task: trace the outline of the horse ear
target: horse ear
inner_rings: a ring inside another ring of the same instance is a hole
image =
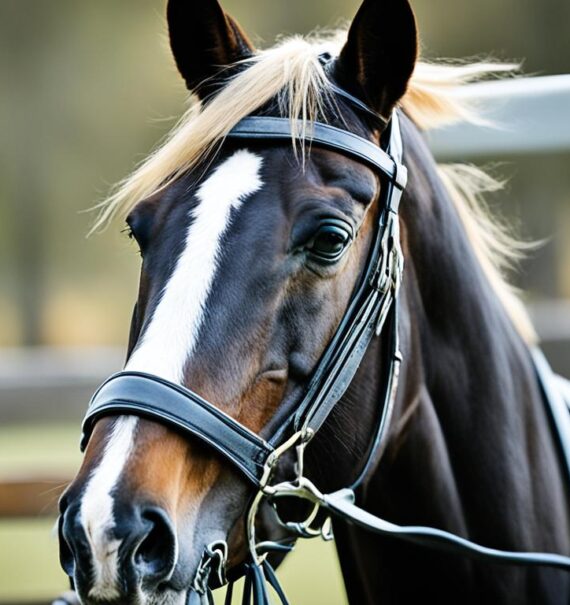
[[[339,82],[354,94],[385,117],[389,117],[391,111],[404,94],[416,63],[418,52],[418,39],[414,14],[408,0],[364,0],[350,27],[347,41],[341,52],[336,65],[335,75]]]
[[[253,47],[237,23],[224,11],[216,0],[168,0],[167,16],[171,48],[179,71],[184,79],[189,90],[196,93],[202,98],[215,91],[216,85],[212,80],[226,67],[252,55]]]

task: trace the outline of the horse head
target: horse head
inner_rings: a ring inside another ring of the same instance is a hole
[[[385,122],[371,120],[334,91],[341,87],[387,120],[405,92],[416,62],[417,42],[414,17],[407,1],[366,0],[356,15],[343,46],[292,40],[266,52],[257,52],[233,19],[214,1],[169,0],[168,17],[171,46],[180,74],[202,104],[130,183],[139,194],[126,220],[142,256],[140,287],[132,321],[126,370],[147,373],[189,388],[252,431],[263,436],[275,428],[298,403],[317,364],[342,318],[367,260],[377,224],[382,183],[374,169],[339,152],[305,145],[303,136],[313,120],[325,121],[380,145]],[[189,439],[170,427],[142,416],[105,416],[96,423],[79,473],[61,500],[61,560],[83,603],[184,603],[206,546],[221,540],[229,545],[228,568],[236,567],[247,555],[244,516],[253,491],[240,474],[199,440]],[[322,484],[340,487],[352,479],[365,454],[371,429],[362,423],[333,417],[314,444],[326,451],[326,465],[314,463],[310,471]],[[293,144],[234,140],[223,136],[242,118],[250,114],[293,118],[301,123]],[[269,519],[258,531],[274,540],[279,533]],[[362,418],[373,413],[362,409]]]

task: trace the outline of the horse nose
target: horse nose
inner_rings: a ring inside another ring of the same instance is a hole
[[[170,517],[162,508],[155,506],[129,506],[123,507],[115,516],[114,526],[103,529],[84,525],[79,506],[71,506],[61,512],[59,524],[61,565],[67,574],[73,578],[80,594],[93,596],[113,594],[117,598],[131,594],[137,586],[149,590],[168,580],[176,566],[177,550],[176,537]]]

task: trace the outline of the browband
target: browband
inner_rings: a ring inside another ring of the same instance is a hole
[[[309,144],[342,153],[383,173],[401,190],[405,188],[407,180],[407,172],[404,166],[397,163],[393,157],[374,143],[355,134],[328,124],[320,122],[313,122],[307,126],[308,130],[306,138]],[[283,140],[292,140],[292,121],[284,118],[265,116],[249,116],[241,120],[230,132],[227,136],[231,138],[253,140],[257,139],[278,141]],[[297,132],[301,132],[302,122],[297,120]],[[395,120],[391,121],[393,129]]]

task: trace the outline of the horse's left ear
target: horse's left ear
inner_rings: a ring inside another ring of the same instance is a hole
[[[350,27],[347,41],[339,56],[334,74],[342,85],[382,115],[389,117],[391,111],[404,94],[416,63],[418,52],[418,38],[414,14],[408,0],[364,0]]]
[[[178,68],[185,81],[188,88],[203,98],[214,91],[220,85],[213,80],[225,68],[240,60],[252,55],[254,48],[237,23],[224,11],[217,0],[168,0],[167,16],[171,48]]]

